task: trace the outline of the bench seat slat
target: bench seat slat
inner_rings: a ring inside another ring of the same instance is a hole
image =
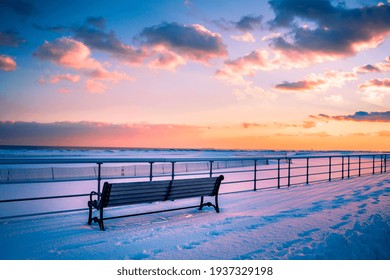
[[[211,196],[213,194],[212,191],[208,190],[192,190],[194,191],[180,192],[181,191],[172,192],[170,193],[169,198],[182,195],[183,194],[188,194],[194,196]]]
[[[202,188],[204,189],[188,189],[184,190],[180,189],[174,189],[170,192],[170,196],[173,195],[185,193],[193,194],[194,195],[198,194],[201,195],[205,194],[210,195],[213,193],[213,189],[208,189]]]
[[[211,178],[193,179],[184,179],[174,180],[172,183],[175,185],[179,185],[183,184],[188,185],[204,184],[208,184],[215,183],[216,179],[217,178],[212,177]]]
[[[138,190],[119,190],[121,191],[113,190],[111,192],[111,196],[116,195],[132,195],[132,194],[136,195],[146,193],[157,193],[165,192],[165,194],[168,190],[168,188],[165,188],[161,189],[156,189]]]
[[[139,182],[133,183],[135,182],[129,183],[117,183],[111,184],[111,190],[125,190],[129,189],[138,190],[136,189],[142,190],[149,189],[164,188],[164,187],[168,188],[170,181],[164,181],[158,182],[160,181],[155,181],[153,182]]]
[[[109,206],[111,206],[118,203],[135,204],[136,204],[153,201],[164,201],[165,197],[164,195],[155,195],[153,196],[134,197],[132,197],[118,198],[110,200],[108,203]]]
[[[214,189],[214,185],[206,184],[202,185],[174,185],[172,186],[172,190],[182,190],[184,191],[194,189],[208,189],[212,190]]]

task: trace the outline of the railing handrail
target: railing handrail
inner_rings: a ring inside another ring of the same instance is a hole
[[[333,154],[315,155],[267,156],[269,155],[259,156],[233,157],[225,156],[227,157],[183,157],[161,158],[144,158],[110,157],[88,157],[84,158],[66,157],[44,157],[40,158],[32,157],[18,157],[0,158],[0,165],[27,164],[66,164],[109,163],[155,163],[159,162],[161,163],[168,162],[166,163],[179,162],[192,162],[237,161],[241,161],[246,160],[250,161],[261,160],[275,160],[317,158],[339,158],[351,156],[352,157],[380,156],[386,155],[390,156],[390,153],[379,153],[364,153],[363,154],[357,153],[343,154],[337,153]]]

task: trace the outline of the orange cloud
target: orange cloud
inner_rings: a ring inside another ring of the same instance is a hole
[[[265,128],[288,128],[292,127],[297,128],[304,128],[308,129],[311,128],[316,127],[316,122],[312,121],[304,121],[304,122],[300,124],[286,123],[275,122],[271,123],[252,123],[244,122],[242,123],[242,127],[246,129],[249,128],[260,128],[258,127]]]

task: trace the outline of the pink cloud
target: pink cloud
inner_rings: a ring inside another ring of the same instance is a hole
[[[155,69],[161,69],[174,70],[181,65],[186,64],[186,61],[187,62],[185,58],[172,51],[171,51],[162,45],[159,46],[155,46],[153,51],[157,54],[157,58],[154,59],[149,62],[149,67]]]
[[[275,65],[273,65],[269,59],[269,53],[264,50],[256,50],[243,57],[233,60],[229,60],[225,61],[224,65],[221,70],[217,70],[216,75],[217,78],[233,83],[239,84],[243,84],[247,83],[243,76],[254,76],[258,70],[262,70],[266,71],[270,70],[275,69]]]
[[[12,71],[16,70],[16,66],[17,66],[15,61],[10,57],[5,55],[0,55],[0,70],[10,72],[8,71]]]
[[[34,54],[39,58],[43,60],[49,60],[58,65],[79,70],[79,69],[86,70],[92,70],[97,69],[103,66],[97,61],[90,57],[91,53],[89,48],[84,44],[80,42],[70,38],[63,37],[56,40],[52,42],[45,42]]]
[[[369,64],[362,66],[354,68],[354,71],[359,74],[370,73],[383,73],[389,71],[390,71],[390,56],[389,56],[385,58],[384,62],[380,62],[373,64]]]
[[[134,79],[130,75],[116,71],[109,72],[103,65],[103,64],[91,57],[91,50],[83,43],[70,38],[63,37],[51,42],[46,42],[36,51],[34,55],[43,60],[48,60],[57,65],[79,71],[92,79],[114,82],[125,80],[129,81]],[[88,79],[86,87],[89,92],[96,93],[101,93],[108,87],[103,84],[95,81],[89,80]],[[73,76],[67,75],[59,75],[54,77],[51,81],[57,82],[61,80],[77,81],[80,79],[78,75]]]
[[[67,81],[75,83],[81,80],[79,75],[63,74],[59,74],[61,75],[52,75],[50,78],[50,83],[54,83],[53,84],[57,83],[61,81]]]
[[[364,90],[376,88],[378,89],[379,88],[390,90],[390,80],[389,78],[385,78],[383,79],[374,79],[370,80],[367,82],[360,85],[359,86],[360,89],[364,89]]]
[[[253,34],[249,32],[245,32],[244,34],[240,35],[232,35],[231,37],[233,40],[245,42],[252,43],[256,41],[256,40],[253,35]]]

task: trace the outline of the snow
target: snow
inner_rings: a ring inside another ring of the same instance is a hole
[[[7,260],[71,260],[86,259],[90,260],[103,259],[125,260],[129,259],[184,260],[196,260],[289,259],[390,259],[390,174],[386,173],[329,182],[295,186],[288,188],[244,192],[220,195],[221,213],[217,214],[212,207],[203,210],[191,209],[110,220],[105,221],[106,231],[100,231],[97,224],[87,225],[87,211],[73,213],[0,220],[0,259]],[[198,199],[174,201],[130,206],[107,210],[107,215],[113,215],[192,205],[198,203]]]

